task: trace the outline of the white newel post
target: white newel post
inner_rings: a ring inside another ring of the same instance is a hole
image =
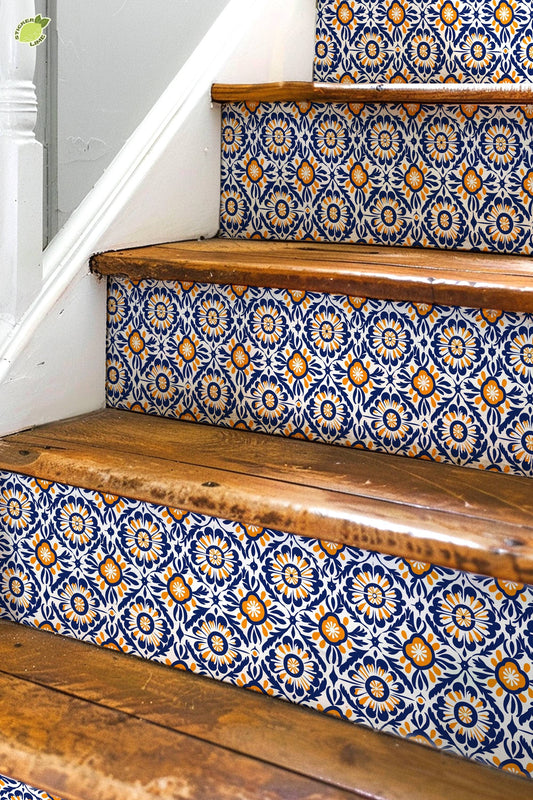
[[[36,17],[34,0],[0,0],[0,321],[12,325],[20,318],[38,292],[41,283],[43,160],[42,145],[35,139],[34,130],[37,114],[37,103],[34,79],[37,46],[15,39],[17,28],[23,20]]]

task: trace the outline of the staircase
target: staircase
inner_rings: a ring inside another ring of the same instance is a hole
[[[212,87],[213,101],[222,104],[221,228],[219,238],[96,254],[91,265],[96,279],[108,277],[107,409],[9,436],[0,442],[0,665],[4,696],[12,699],[2,712],[0,797],[112,797],[316,797],[445,798],[530,796],[533,767],[532,677],[533,641],[533,321],[531,113],[533,54],[526,13],[504,1],[479,3],[475,10],[444,1],[421,5],[318,0],[315,82]]]

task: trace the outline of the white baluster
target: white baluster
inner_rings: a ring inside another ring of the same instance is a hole
[[[36,47],[15,38],[17,27],[24,19],[36,17],[34,0],[0,0],[0,322],[14,324],[22,315],[38,292],[41,281],[43,158],[42,145],[35,140],[34,130],[37,113],[37,100],[33,81],[35,69]]]

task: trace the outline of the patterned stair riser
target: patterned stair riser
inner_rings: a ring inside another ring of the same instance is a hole
[[[491,467],[533,477],[533,320],[530,315],[433,306],[284,290],[190,284],[112,279],[109,288],[109,312],[107,384],[109,405],[123,409],[302,438],[426,458],[475,467]]]
[[[262,104],[228,104],[223,107],[222,140],[221,234],[228,237],[366,243],[528,254],[532,251],[533,233],[533,111],[532,107],[383,105],[266,103]]]
[[[533,617],[533,588],[293,535],[0,472],[0,602],[5,617],[173,665],[343,716],[348,719],[522,773],[533,773]]]
[[[366,0],[318,0],[314,70],[315,80],[330,82],[349,79],[358,82],[384,82],[395,80],[426,82],[443,81],[450,78],[458,82],[513,81],[530,81],[533,77],[533,33],[530,4],[512,0]]]

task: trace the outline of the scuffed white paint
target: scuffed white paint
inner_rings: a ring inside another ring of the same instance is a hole
[[[210,86],[213,81],[257,82],[288,79],[306,80],[311,78],[313,43],[314,4],[306,0],[231,0],[198,47],[95,186],[48,247],[43,256],[44,289],[0,349],[0,436],[31,425],[94,410],[104,405],[105,349],[105,293],[103,283],[88,274],[88,258],[92,253],[106,249],[214,235],[218,228],[220,153],[219,109],[210,105]]]
[[[68,137],[65,143],[63,155],[65,163],[72,163],[98,160],[105,156],[111,149],[110,145],[100,139],[94,137],[87,140],[80,137]]]

